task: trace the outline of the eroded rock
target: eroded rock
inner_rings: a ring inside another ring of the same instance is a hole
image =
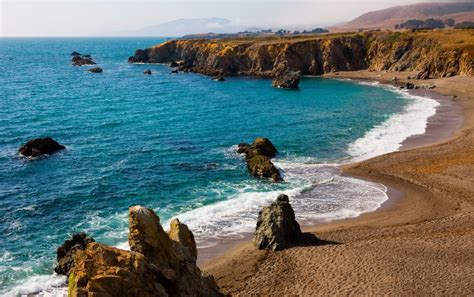
[[[301,77],[301,72],[297,71],[293,72],[287,72],[278,76],[272,80],[272,85],[275,87],[279,88],[292,89],[296,89],[298,88]]]
[[[96,241],[91,237],[89,237],[84,231],[79,233],[74,233],[71,238],[65,241],[57,250],[57,263],[54,269],[56,273],[68,276],[72,267],[75,254],[77,250],[84,250],[88,244]]]
[[[121,250],[98,243],[89,243],[84,250],[77,250],[74,259],[74,264],[69,277],[69,296],[203,296],[222,296],[212,276],[202,273],[196,264],[197,251],[193,236],[186,225],[176,219],[171,222],[170,233],[166,233],[161,226],[159,217],[150,209],[139,206],[134,206],[129,208],[129,239],[130,251]]]
[[[247,167],[250,174],[256,177],[262,177],[271,179],[275,182],[279,182],[283,180],[279,171],[270,160],[272,158],[278,153],[276,149],[272,143],[266,138],[257,138],[252,144],[240,143],[238,146],[238,153],[243,153],[246,157]]]
[[[295,218],[294,212],[289,202],[289,199],[287,195],[282,194],[269,206],[264,207],[259,213],[254,240],[254,245],[259,249],[269,249],[275,251],[284,249],[299,241],[302,237],[302,233],[299,225]]]
[[[80,56],[73,56],[72,60],[72,65],[76,66],[80,66],[95,65],[96,63],[90,58],[84,58]]]
[[[40,138],[34,139],[29,141],[19,149],[19,153],[24,156],[31,157],[37,157],[42,155],[51,154],[63,149],[65,149],[65,147],[49,137],[44,138]]]

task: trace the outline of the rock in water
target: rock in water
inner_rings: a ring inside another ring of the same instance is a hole
[[[40,138],[34,139],[29,141],[19,149],[19,153],[24,156],[35,157],[47,154],[51,154],[63,149],[65,149],[65,147],[49,137],[44,138]]]
[[[95,65],[96,64],[93,60],[89,58],[85,58],[78,56],[73,56],[72,60],[72,65],[77,66]]]
[[[144,71],[143,74],[147,75],[151,75],[152,73],[150,69],[148,69]]]
[[[71,56],[80,56],[81,54],[79,52],[75,51],[74,50],[71,54]]]
[[[102,73],[103,71],[103,69],[99,67],[94,67],[96,68],[92,68],[88,70],[89,72],[96,73]]]
[[[225,79],[223,75],[218,75],[212,78],[214,79],[212,80],[216,81],[221,82],[225,81]]]
[[[272,84],[274,87],[280,88],[291,89],[296,89],[298,88],[301,77],[301,73],[298,71],[294,72],[288,72],[278,76],[273,79]]]
[[[176,219],[171,222],[170,233],[166,233],[161,226],[159,217],[150,209],[139,206],[134,206],[129,208],[129,239],[130,251],[122,250],[93,242],[88,244],[84,250],[77,250],[74,259],[74,264],[69,277],[69,296],[222,296],[212,276],[202,273],[196,264],[197,251],[193,236],[186,225]]]
[[[295,219],[295,214],[289,202],[289,199],[287,195],[281,194],[277,198],[271,205],[263,208],[259,213],[254,241],[254,245],[259,249],[270,249],[274,251],[281,250],[290,247],[293,243],[297,242],[301,239],[302,235],[299,225]]]
[[[137,51],[136,49],[134,56],[130,57],[129,56],[128,62],[131,63],[144,63],[148,62],[148,59],[149,49],[144,50],[140,49],[139,49]]]
[[[94,239],[88,236],[83,232],[79,232],[81,233],[76,233],[72,235],[71,239],[66,240],[63,245],[59,246],[57,250],[57,263],[54,269],[56,273],[64,275],[69,276],[70,270],[72,267],[75,254],[77,250],[84,250],[88,244],[95,241]]]
[[[272,158],[278,153],[276,149],[272,143],[266,138],[257,138],[252,144],[240,143],[238,146],[238,153],[244,153],[246,156],[247,167],[250,174],[256,177],[260,177],[271,178],[275,182],[279,182],[283,180],[279,171],[270,160]]]

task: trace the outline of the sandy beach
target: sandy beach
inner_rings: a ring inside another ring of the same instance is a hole
[[[358,217],[305,228],[306,232],[314,234],[326,243],[318,244],[310,237],[297,246],[283,251],[271,252],[256,250],[248,239],[226,244],[210,250],[201,250],[200,262],[203,269],[214,275],[223,292],[234,295],[357,295],[471,295],[474,288],[474,186],[474,86],[470,76],[456,76],[423,81],[409,80],[418,85],[425,83],[437,85],[433,91],[415,90],[419,95],[430,94],[440,103],[436,115],[430,118],[426,133],[406,140],[399,151],[343,167],[344,174],[382,183],[389,188],[389,200],[378,210]],[[401,85],[412,73],[356,71],[334,73],[326,77],[372,80],[392,84],[392,79],[395,75]]]

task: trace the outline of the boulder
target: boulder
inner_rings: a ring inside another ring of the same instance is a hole
[[[434,89],[436,86],[433,84],[421,84],[420,87],[422,89]]]
[[[150,69],[148,69],[144,71],[143,74],[147,75],[151,75],[152,73]]]
[[[79,233],[74,233],[71,238],[65,241],[57,250],[57,263],[54,269],[56,273],[64,275],[69,276],[73,263],[73,260],[77,250],[84,250],[88,244],[96,241],[91,237],[89,237],[84,231]]]
[[[279,88],[292,89],[296,89],[298,88],[301,77],[301,73],[298,71],[294,72],[287,72],[278,76],[272,80],[272,85],[275,87]]]
[[[71,269],[68,281],[68,290],[69,296],[222,296],[213,277],[201,271],[196,264],[197,251],[193,235],[186,225],[176,219],[171,222],[169,234],[164,231],[160,223],[160,218],[150,209],[140,206],[134,206],[129,208],[129,239],[130,251],[122,250],[94,242],[88,244],[84,250],[77,250],[74,259],[74,264]]]
[[[49,137],[44,138],[40,138],[34,139],[29,141],[21,147],[20,146],[19,152],[22,156],[35,157],[48,154],[48,155],[56,152],[60,150],[65,149],[65,147]]]
[[[278,152],[272,143],[266,138],[258,138],[251,144],[243,143],[239,143],[237,152],[242,154],[243,153],[246,157],[247,167],[250,174],[256,177],[262,177],[271,179],[275,182],[279,182],[283,181],[283,180],[279,171],[270,160],[271,158],[275,157]]]
[[[79,66],[94,65],[96,64],[93,60],[89,58],[85,58],[78,56],[74,56],[71,61],[74,66]]]
[[[414,89],[415,87],[416,86],[412,83],[408,82],[405,84],[405,88],[408,89]]]
[[[267,249],[275,251],[284,249],[289,247],[302,239],[302,233],[299,225],[295,218],[295,214],[289,202],[289,199],[287,195],[281,194],[277,198],[270,206],[265,206],[259,213],[254,240],[254,245],[259,249]]]
[[[80,56],[81,54],[79,52],[75,51],[74,50],[71,54],[71,56]]]
[[[177,74],[179,71],[176,69],[175,69],[170,72],[173,74]]]
[[[172,62],[171,60],[170,67],[173,68],[180,66],[174,59]]]
[[[92,68],[88,70],[89,72],[96,73],[102,73],[103,71],[103,69],[99,67],[94,67],[96,68]]]

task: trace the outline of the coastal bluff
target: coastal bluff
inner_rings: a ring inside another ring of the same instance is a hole
[[[275,77],[287,72],[298,71],[303,75],[320,75],[331,72],[364,70],[375,71],[418,71],[424,78],[445,77],[474,74],[474,50],[472,38],[473,30],[445,30],[443,31],[398,32],[369,32],[286,37],[221,39],[207,40],[200,39],[180,40],[171,40],[150,48],[137,50],[133,56],[129,58],[129,63],[169,63],[180,61],[179,71],[199,73],[212,76],[219,75],[243,75],[269,77]]]

